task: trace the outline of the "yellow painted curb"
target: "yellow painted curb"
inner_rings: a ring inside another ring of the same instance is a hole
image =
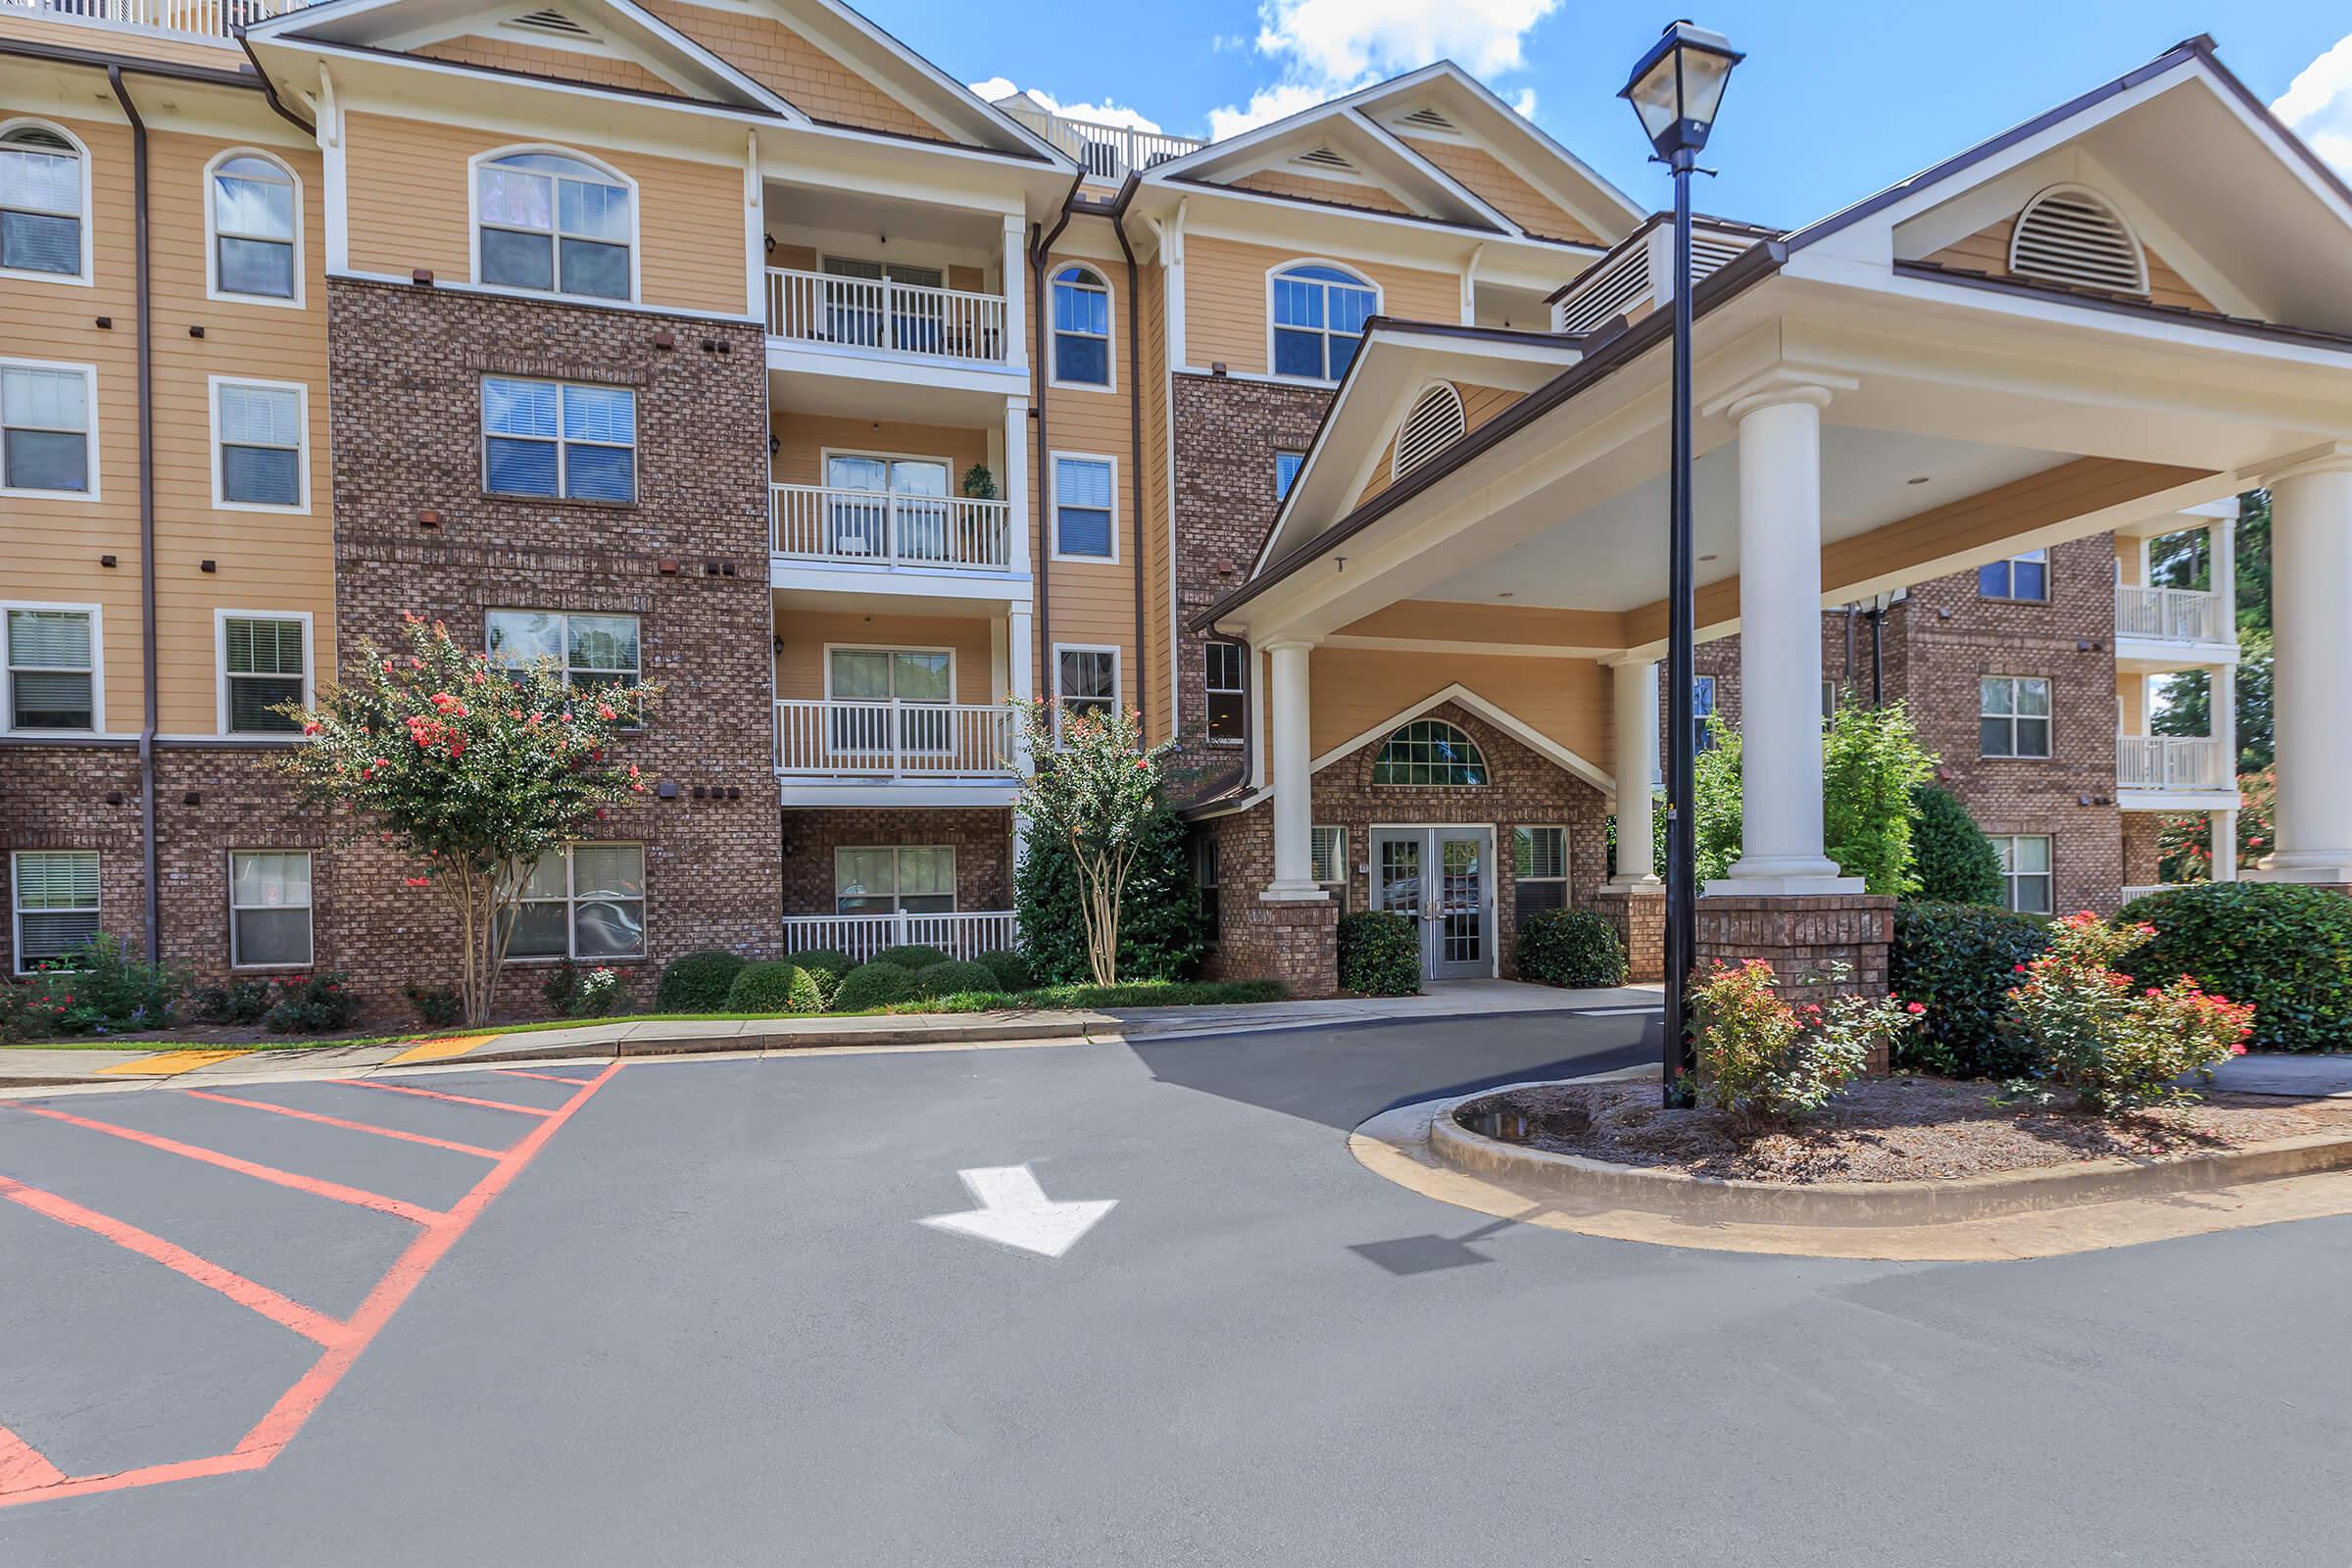
[[[249,1054],[243,1050],[182,1050],[157,1053],[140,1058],[96,1069],[94,1076],[141,1076],[168,1077]]]
[[[393,1065],[441,1060],[464,1055],[475,1048],[499,1037],[491,1034],[483,1034],[437,1039],[420,1042],[405,1052],[389,1059],[384,1065]]]

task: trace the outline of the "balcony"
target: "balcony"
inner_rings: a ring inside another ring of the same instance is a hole
[[[918,944],[937,948],[956,959],[971,960],[986,953],[1011,950],[1017,946],[1016,918],[1010,910],[938,913],[901,913],[866,915],[787,915],[784,920],[784,942],[786,954],[825,950],[841,953],[856,962],[864,962],[888,947]]]
[[[888,571],[905,570],[1008,572],[1013,564],[1012,512],[1009,502],[890,493],[805,484],[770,485],[771,552],[780,558]]]
[[[1006,783],[1014,778],[1015,714],[1008,706],[898,701],[874,702],[796,699],[775,701],[775,769],[780,777],[851,782]]]
[[[2119,792],[2140,791],[2173,793],[2236,792],[2224,741],[2216,738],[2121,734],[2117,740],[2117,780]]]
[[[1177,159],[1207,145],[1206,141],[1076,119],[1048,112],[1033,101],[1017,98],[997,103],[1003,112],[1080,164],[1089,179],[1112,183],[1123,181],[1127,174]]]
[[[0,0],[4,8],[140,29],[199,34],[223,39],[231,38],[237,28],[304,7],[313,0]]]
[[[1006,302],[1003,296],[811,271],[770,268],[766,271],[767,331],[771,339],[902,364],[1001,368],[1018,364],[1007,330]]]
[[[2117,638],[2217,644],[2234,643],[2234,629],[2227,624],[2221,596],[2197,590],[2117,584],[2115,589]]]

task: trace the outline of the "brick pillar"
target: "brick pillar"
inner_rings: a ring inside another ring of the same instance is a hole
[[[1593,895],[1596,911],[1615,926],[1629,956],[1629,980],[1654,982],[1664,978],[1665,901],[1662,888],[1640,890],[1605,886]]]
[[[1887,993],[1894,901],[1887,897],[1857,894],[1773,896],[1710,895],[1697,900],[1697,967],[1702,974],[1715,961],[1737,964],[1755,957],[1772,964],[1784,999],[1796,1003],[1822,1000],[1836,993],[1884,996]],[[1851,965],[1851,973],[1836,986],[1811,982],[1821,965],[1834,961]],[[1869,1070],[1882,1073],[1889,1066],[1882,1051],[1874,1052]]]
[[[1282,981],[1296,998],[1329,997],[1337,992],[1337,905],[1329,902],[1251,902],[1241,910],[1242,931],[1228,932],[1225,964],[1234,978],[1268,978]]]

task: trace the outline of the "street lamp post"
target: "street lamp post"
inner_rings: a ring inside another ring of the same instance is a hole
[[[1687,1102],[1687,1085],[1696,1063],[1687,1016],[1687,1001],[1696,945],[1693,781],[1694,583],[1691,474],[1692,464],[1690,176],[1708,137],[1731,71],[1743,58],[1721,36],[1682,20],[1670,24],[1638,64],[1621,95],[1633,105],[1660,162],[1667,164],[1674,180],[1672,287],[1673,379],[1671,414],[1668,692],[1666,790],[1668,818],[1665,953],[1664,1100],[1670,1105]]]

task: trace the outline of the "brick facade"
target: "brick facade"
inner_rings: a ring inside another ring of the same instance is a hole
[[[860,808],[787,809],[782,814],[782,909],[787,915],[831,914],[836,909],[835,850],[843,848],[893,847],[951,847],[956,851],[956,906],[959,911],[998,911],[1011,909],[1012,817],[1007,808]]]
[[[1763,959],[1781,980],[1780,995],[1792,1002],[1819,1001],[1833,995],[1884,996],[1887,993],[1894,899],[1863,895],[1821,896],[1707,896],[1697,901],[1696,965],[1703,972],[1712,964]],[[1886,1071],[1888,1064],[1884,1044],[1873,1049],[1870,1071]],[[1846,965],[1846,972],[1832,980],[1825,965]]]
[[[1612,922],[1625,946],[1628,959],[1628,979],[1635,982],[1662,981],[1665,969],[1665,901],[1662,888],[1638,892],[1604,887],[1593,894],[1593,907]]]
[[[2167,814],[2141,810],[2121,812],[2124,886],[2149,886],[2161,882],[2161,828]]]

